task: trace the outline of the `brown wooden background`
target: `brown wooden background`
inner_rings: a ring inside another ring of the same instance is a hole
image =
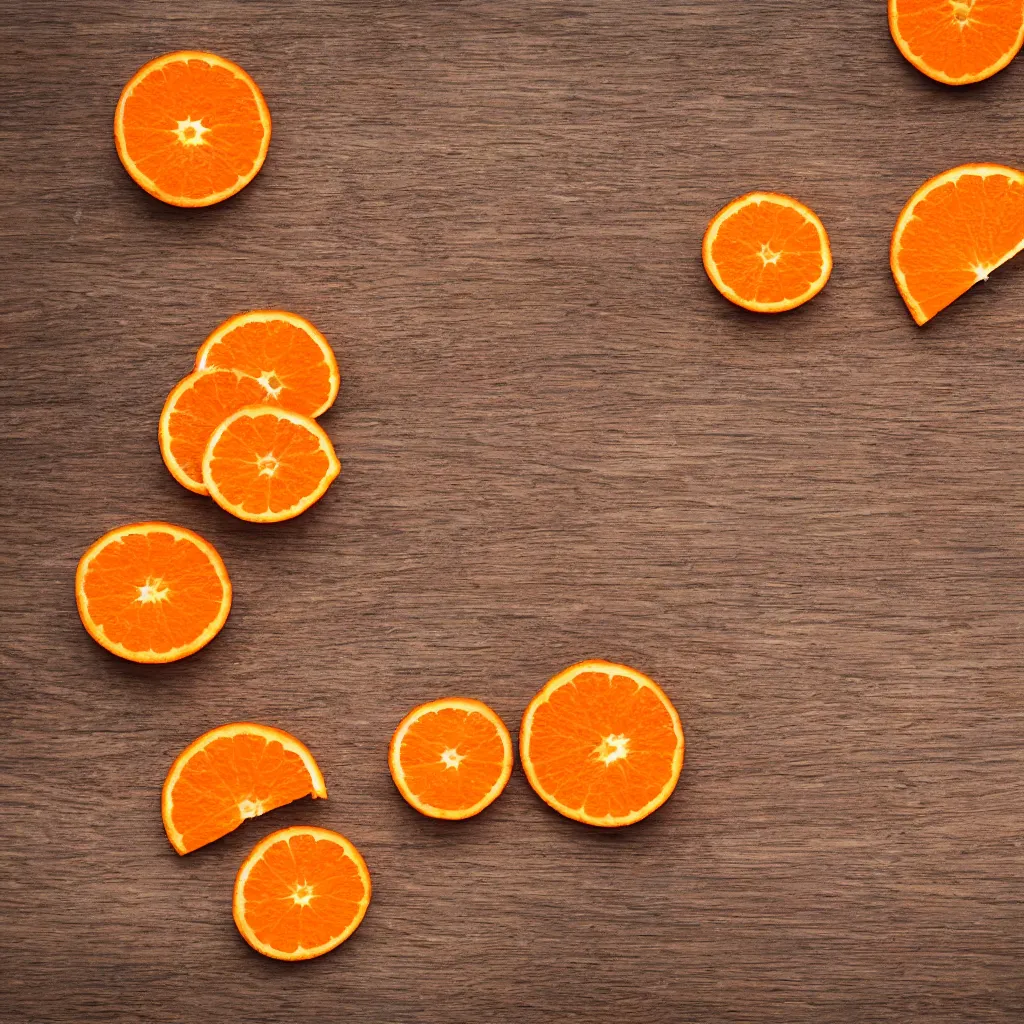
[[[0,40],[3,627],[0,1018],[5,1022],[635,1022],[1018,1021],[1024,1018],[1024,635],[1024,259],[1006,267],[924,330],[914,328],[887,270],[888,235],[903,201],[926,177],[964,161],[1024,162],[1024,60],[979,87],[955,90],[930,83],[901,59],[888,37],[883,1],[721,0],[561,2],[150,2],[7,0]],[[386,740],[413,703],[455,692],[488,700],[514,729],[529,697],[554,672],[587,655],[627,661],[659,679],[677,703],[688,733],[687,766],[675,797],[649,821],[615,834],[585,828],[546,810],[517,771],[500,802],[467,824],[429,822],[401,802],[386,771]],[[307,314],[333,342],[343,366],[342,395],[324,422],[345,468],[317,508],[284,526],[247,526],[177,486],[159,460],[155,430],[162,401],[209,330],[233,312],[271,305]],[[111,143],[112,112],[122,83],[148,58],[176,48],[208,48],[239,61],[262,85],[275,121],[264,172],[234,200],[194,213],[161,206],[127,179]],[[201,654],[172,666],[141,668],[110,657],[87,637],[74,611],[73,572],[81,551],[108,527],[155,517],[196,528],[222,551],[237,591],[224,633]],[[303,966],[271,962],[250,951],[235,931],[228,905],[236,866],[260,836],[300,821],[339,829],[360,846],[374,874],[375,896],[362,929],[339,951]],[[183,860],[174,855],[161,829],[157,794],[171,758],[200,731],[244,717],[295,731],[319,757],[332,798],[286,808]],[[729,199],[756,186],[792,192],[817,209],[832,236],[836,269],[826,292],[794,314],[764,319],[729,306],[706,282],[698,254],[705,222]]]

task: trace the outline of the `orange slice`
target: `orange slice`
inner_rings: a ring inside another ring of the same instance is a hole
[[[703,240],[703,263],[711,281],[724,297],[743,308],[762,313],[777,313],[792,309],[808,301],[821,291],[830,276],[832,261],[829,239],[822,223],[811,209],[791,197],[775,193],[752,192],[735,200],[722,209],[709,224]]]
[[[234,369],[257,379],[265,389],[264,403],[276,404],[314,418],[326,411],[334,402],[339,389],[340,377],[335,355],[323,335],[307,320],[295,314],[276,310],[256,310],[231,317],[214,330],[197,352],[196,370],[212,367]]]
[[[677,783],[683,765],[684,737],[678,714],[661,687],[635,669],[602,661],[587,661],[574,665],[555,676],[533,699],[524,713],[520,736],[520,753],[526,777],[539,796],[561,815],[589,824],[609,827],[629,825],[649,815],[667,800]]]
[[[322,775],[309,749],[295,737],[279,729],[252,723],[233,723],[213,729],[192,742],[175,760],[165,780],[162,795],[162,820],[170,843],[179,854],[189,853],[230,833],[246,820],[306,796],[327,798],[327,792]]]
[[[918,325],[922,325],[1024,248],[1024,172],[995,164],[970,164],[956,167],[927,181],[913,194],[897,220],[891,241],[890,264],[898,289]]]
[[[124,87],[115,111],[114,133],[117,152],[129,175],[147,192],[168,204],[185,207],[208,206],[234,195],[252,180],[263,164],[270,142],[271,118],[260,89],[245,71],[230,61],[208,52],[180,51],[161,56],[142,67]]]
[[[197,652],[220,631],[230,611],[232,588],[224,563],[212,545],[189,529],[161,522],[144,522],[113,529],[90,546],[80,559],[76,575],[76,601],[85,630],[103,647],[122,658],[141,663],[171,662]]]
[[[891,35],[904,57],[920,71],[935,80],[950,85],[962,85],[980,81],[997,73],[1015,57],[1024,42],[1024,4],[1019,0],[889,0],[888,16]]]
[[[211,369],[192,373],[177,384],[165,402],[159,421],[159,443],[163,460],[176,480],[191,491],[204,495],[210,493],[202,480],[202,457],[214,429],[230,415],[242,408],[265,401],[265,388],[256,380],[232,370]]]
[[[393,780],[407,802],[424,815],[445,819],[464,819],[481,812],[501,794],[510,777],[513,757],[511,736],[499,716],[484,703],[468,698],[445,698],[420,705],[409,712],[396,729],[389,747],[389,765]]]
[[[340,465],[328,436],[314,419],[275,407],[263,405],[244,408],[230,416],[215,429],[205,450],[202,466],[203,481],[215,501],[228,512],[242,519],[254,522],[277,522],[299,515],[322,496],[340,471]]]
[[[260,841],[243,863],[236,878],[233,902],[233,917],[242,936],[255,951],[279,960],[305,960],[325,954],[342,943],[356,930],[366,913],[371,895],[371,880],[365,861],[353,844],[339,834],[325,829],[305,826],[283,829]]]

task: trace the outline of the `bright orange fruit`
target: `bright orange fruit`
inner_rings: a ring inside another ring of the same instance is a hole
[[[176,851],[183,855],[220,838],[237,828],[244,821],[306,796],[326,799],[327,791],[322,774],[308,748],[293,736],[279,729],[252,723],[233,723],[213,729],[192,742],[175,760],[165,780],[162,795],[162,818],[169,841]]]
[[[396,729],[389,746],[389,767],[396,786],[409,804],[426,816],[445,819],[464,819],[479,813],[497,798],[506,786],[512,770],[512,742],[508,730],[495,712],[480,701],[467,698],[445,698],[420,705],[409,712]]]
[[[736,199],[721,210],[710,223],[704,236],[702,253],[705,269],[712,282],[722,295],[735,304],[759,313],[776,313],[793,309],[814,297],[826,284],[832,269],[831,249],[825,228],[811,209],[791,197],[776,193],[752,192]]]
[[[212,545],[189,529],[161,522],[143,522],[114,529],[97,540],[81,557],[76,574],[76,596],[79,613],[86,630],[101,646],[123,658],[140,663],[170,662],[194,653],[210,641],[222,628],[231,607],[232,588],[224,563]]]
[[[349,938],[364,918],[371,896],[370,874],[361,854],[345,837],[326,829],[306,826],[283,829],[261,840],[244,861],[236,878],[233,901],[233,916],[240,933],[253,949],[271,958],[291,961],[309,959],[325,954]]]
[[[909,62],[926,75],[944,84],[961,85],[980,81],[997,73],[1015,57],[1024,42],[1024,3],[1020,0],[889,0],[888,15],[891,34],[899,49]]]
[[[159,421],[159,443],[163,459],[174,478],[185,487],[198,494],[209,494],[202,480],[202,458],[213,430],[230,415],[242,408],[265,402],[265,388],[255,379],[232,370],[210,369],[192,373],[177,384],[165,402]]]
[[[589,824],[609,827],[629,825],[646,817],[665,802],[676,786],[683,765],[684,737],[678,714],[661,687],[635,669],[602,661],[587,661],[574,665],[555,676],[533,699],[524,713],[520,736],[520,754],[528,782],[545,802],[564,816]]]
[[[252,180],[264,162],[271,136],[271,117],[261,92],[249,75],[234,63],[216,55],[197,51],[180,51],[161,56],[142,67],[124,87],[115,111],[114,132],[117,152],[128,173],[148,193],[169,204],[186,207],[208,206],[234,195]]]
[[[202,465],[203,481],[215,501],[234,516],[253,522],[275,522],[298,516],[322,496],[340,471],[340,465],[329,438],[316,421],[308,417],[272,406],[261,405],[244,408],[230,416],[215,429],[206,447]]]
[[[332,405],[338,393],[340,377],[335,355],[323,335],[307,320],[295,314],[276,310],[257,310],[233,316],[217,327],[200,348],[196,358],[196,369],[220,367],[239,371],[257,379],[265,389],[267,404],[276,404],[314,418],[318,417]]]
[[[927,181],[913,194],[897,220],[891,241],[890,264],[898,289],[918,325],[922,325],[1024,248],[1024,172],[995,164],[970,164],[956,167]]]

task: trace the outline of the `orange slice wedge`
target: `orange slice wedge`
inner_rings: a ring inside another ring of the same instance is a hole
[[[191,655],[207,644],[220,631],[230,611],[232,588],[224,563],[211,544],[188,529],[161,522],[143,522],[116,528],[95,541],[81,557],[76,574],[76,599],[81,620],[91,636],[107,650],[123,658],[140,663],[166,663]]]
[[[1024,172],[996,164],[970,164],[956,167],[927,181],[912,195],[899,216],[892,237],[890,252],[891,270],[900,293],[917,324],[922,325],[1024,248]]]
[[[1024,42],[1024,4],[1019,0],[889,0],[888,17],[891,35],[904,57],[921,72],[935,80],[950,85],[962,85],[982,81],[1003,69],[1019,52]]]
[[[396,729],[389,746],[389,767],[396,786],[409,804],[424,815],[451,820],[468,818],[481,812],[501,794],[511,775],[513,757],[511,737],[500,717],[484,703],[470,698],[445,698],[420,705],[409,712]]]
[[[203,481],[213,499],[224,509],[239,518],[254,522],[279,522],[300,514],[321,498],[340,471],[340,465],[329,438],[315,420],[280,408],[262,405],[239,410],[218,426],[211,436],[203,457]]]
[[[159,421],[159,445],[164,462],[175,479],[189,490],[204,495],[210,493],[202,480],[202,458],[213,430],[230,415],[242,408],[264,402],[265,390],[257,380],[232,370],[210,369],[192,373],[176,385],[165,402]]]
[[[142,67],[124,87],[115,111],[114,134],[119,158],[131,177],[147,192],[166,203],[183,207],[201,207],[217,203],[237,193],[255,177],[265,161],[271,134],[271,117],[261,92],[249,75],[234,63],[209,52],[180,51],[161,56]]]
[[[327,953],[349,938],[363,920],[371,898],[371,883],[368,868],[356,847],[340,834],[321,828],[302,826],[275,831],[256,846],[243,863],[236,878],[233,901],[233,919],[246,942],[258,952],[272,958],[292,961],[310,959]]]
[[[825,228],[814,212],[792,197],[776,193],[752,192],[731,202],[712,219],[705,233],[702,252],[705,269],[713,284],[724,297],[743,308],[760,313],[777,313],[790,310],[808,301],[820,292],[828,280],[832,267],[831,249]]]
[[[252,723],[234,723],[215,728],[193,741],[174,761],[164,783],[162,795],[162,817],[167,837],[176,851],[183,855],[218,839],[239,827],[243,821],[304,797],[327,798],[327,792],[323,777],[309,749],[292,735],[275,728]]]
[[[295,314],[277,310],[256,310],[231,317],[214,330],[197,352],[196,370],[214,367],[233,369],[257,379],[265,390],[265,404],[277,404],[315,419],[334,403],[340,384],[340,374],[334,353],[324,336],[306,319]]]
[[[614,827],[632,824],[651,814],[667,800],[677,783],[683,765],[684,737],[678,714],[664,691],[652,680],[632,668],[602,661],[585,661],[556,674],[532,700],[524,713],[520,736],[520,753],[525,773],[533,789],[549,806],[567,817],[595,826]]]

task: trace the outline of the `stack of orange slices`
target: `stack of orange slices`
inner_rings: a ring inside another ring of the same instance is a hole
[[[236,315],[218,326],[198,350],[193,371],[170,391],[159,420],[159,443],[164,462],[177,481],[194,493],[210,495],[218,505],[239,518],[260,523],[283,521],[304,512],[324,494],[341,469],[330,439],[315,420],[335,402],[340,380],[337,362],[329,343],[309,321],[296,314],[273,310],[260,310]]]

